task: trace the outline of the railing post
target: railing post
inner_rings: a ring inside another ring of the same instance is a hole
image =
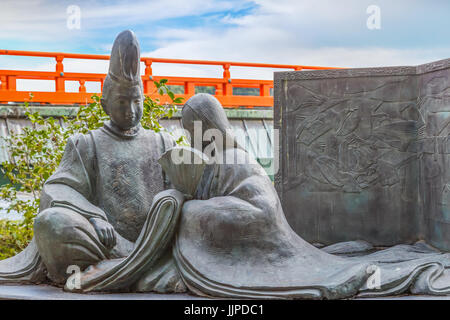
[[[56,58],[56,71],[58,74],[55,81],[55,88],[57,92],[64,92],[65,90],[65,83],[63,78],[62,78],[64,75],[64,67],[62,62],[64,58],[62,55],[57,55]]]
[[[16,91],[16,77],[10,76],[8,76],[7,83],[7,89],[11,91]]]
[[[144,87],[144,93],[149,94],[153,91],[155,91],[155,87],[156,88],[153,82],[152,69],[152,60],[150,59],[145,59],[144,62],[146,67],[145,68],[145,75],[143,83]]]
[[[230,64],[224,64],[223,67],[224,71],[223,73],[223,77],[224,79],[228,79],[231,78],[230,72],[229,68],[230,70]]]
[[[187,95],[194,95],[195,93],[195,83],[189,82],[185,82],[184,87],[184,94]]]
[[[232,92],[231,78],[230,71],[230,64],[224,64],[223,67],[224,71],[223,73],[223,77],[226,82],[223,85],[222,95],[230,95],[234,94]]]
[[[216,96],[220,96],[223,95],[223,91],[222,87],[224,86],[220,85],[216,85],[215,88],[215,94]]]
[[[260,87],[260,96],[270,96],[270,85],[265,84],[261,84]]]
[[[152,60],[150,59],[146,59],[145,61],[144,59],[145,67],[146,65],[145,71],[145,75],[152,75]]]
[[[0,89],[2,91],[6,91],[8,87],[7,81],[7,77],[5,76],[1,76],[0,79],[1,80]]]
[[[8,88],[9,81],[9,77],[7,76],[1,76],[0,78],[1,82],[0,87],[0,91],[6,91],[10,88]],[[8,101],[0,101],[0,103],[8,103]]]
[[[86,92],[85,81],[86,80],[79,80],[79,84],[80,84],[79,88],[79,92],[81,93],[85,93]]]
[[[1,76],[0,79],[1,83],[0,84],[0,91],[7,91],[8,89],[8,79],[7,81],[8,77],[6,76]],[[0,101],[0,103],[9,103],[6,101]]]

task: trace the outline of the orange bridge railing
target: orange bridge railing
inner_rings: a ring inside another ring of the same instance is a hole
[[[270,93],[274,82],[270,80],[237,79],[231,78],[230,67],[264,68],[302,70],[333,69],[335,68],[297,65],[271,64],[218,61],[172,59],[142,57],[141,61],[145,64],[145,72],[142,78],[145,94],[154,97],[158,97],[153,81],[158,81],[164,78],[168,80],[167,85],[183,86],[184,90],[182,94],[176,94],[176,97],[183,97],[185,101],[195,93],[195,88],[202,86],[214,87],[216,98],[226,107],[273,107],[273,98]],[[80,54],[68,53],[43,52],[7,50],[0,50],[0,55],[54,58],[56,62],[55,71],[0,70],[0,103],[30,101],[30,91],[17,91],[16,86],[18,79],[50,80],[55,81],[55,92],[33,91],[33,102],[53,104],[84,104],[90,102],[93,93],[86,92],[86,82],[99,82],[102,89],[105,74],[93,73],[64,72],[64,59],[109,60],[109,55]],[[154,63],[166,63],[200,65],[215,65],[223,68],[223,78],[178,77],[153,75],[152,67]],[[233,94],[233,88],[259,88],[259,95],[239,95]],[[79,81],[79,87],[78,92],[66,92],[65,81]],[[167,97],[163,97],[162,102],[169,101]]]

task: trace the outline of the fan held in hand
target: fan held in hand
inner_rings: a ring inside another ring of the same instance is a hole
[[[158,161],[176,189],[191,198],[193,197],[195,193],[203,173],[205,167],[209,160],[208,157],[201,152],[193,148],[180,146],[181,147],[175,147],[165,152]]]

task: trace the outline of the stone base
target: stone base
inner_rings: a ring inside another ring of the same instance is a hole
[[[168,294],[146,293],[97,293],[81,294],[65,292],[60,288],[48,285],[0,285],[0,300],[9,300],[13,299],[18,300],[205,300],[205,298],[194,296],[187,294]]]
[[[168,294],[146,293],[97,293],[81,294],[64,292],[61,288],[48,285],[0,285],[0,300],[207,300],[204,298],[187,294]],[[399,296],[376,298],[372,299],[366,298],[356,299],[359,300],[450,300],[450,296],[438,296],[404,295],[406,296]]]

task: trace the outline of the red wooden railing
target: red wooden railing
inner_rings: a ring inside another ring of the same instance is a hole
[[[154,97],[158,97],[153,81],[158,81],[162,79],[168,79],[168,85],[180,85],[184,87],[184,94],[178,94],[177,97],[182,97],[186,100],[194,94],[196,86],[211,86],[215,88],[215,95],[225,107],[237,107],[241,106],[250,107],[260,106],[265,107],[273,107],[273,98],[270,94],[270,90],[273,86],[273,82],[268,80],[232,79],[230,72],[230,67],[267,68],[301,70],[334,69],[327,67],[306,66],[298,65],[270,64],[218,61],[171,59],[142,57],[141,61],[145,64],[145,72],[142,78],[144,86],[144,93]],[[90,73],[64,72],[63,60],[67,58],[74,59],[109,60],[109,55],[80,54],[68,53],[44,52],[8,50],[0,50],[0,55],[55,58],[56,62],[55,71],[33,71],[11,70],[0,70],[0,102],[22,102],[30,100],[29,91],[17,91],[16,86],[16,79],[55,80],[55,92],[33,91],[33,102],[56,104],[84,104],[89,102],[93,93],[86,92],[85,82],[100,82],[101,88],[106,74]],[[152,68],[153,63],[191,64],[198,65],[214,65],[223,67],[223,78],[215,78],[159,76],[153,75]],[[259,88],[259,96],[233,95],[233,88]],[[79,81],[79,92],[66,92],[65,87],[65,81]],[[162,102],[169,101],[168,97],[163,97]]]

